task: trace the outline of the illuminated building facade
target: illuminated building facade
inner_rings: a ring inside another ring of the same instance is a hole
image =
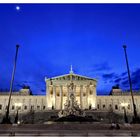
[[[80,108],[84,110],[97,111],[107,112],[111,110],[116,113],[121,114],[122,114],[124,110],[122,109],[125,107],[127,112],[131,115],[133,112],[132,100],[131,96],[129,92],[125,92],[120,89],[112,89],[111,94],[109,95],[97,95],[96,90],[97,83],[96,79],[91,78],[84,76],[79,75],[74,73],[71,68],[69,75],[67,74],[55,77],[49,78],[45,78],[46,86],[46,95],[31,95],[30,93],[30,89],[26,88],[22,89],[18,92],[13,92],[12,95],[10,107],[10,114],[15,113],[17,109],[17,104],[20,103],[20,107],[18,107],[19,111],[19,113],[25,113],[31,111],[29,110],[33,110],[37,112],[57,110],[63,110],[65,104],[68,97],[70,80],[70,76],[71,76],[74,84],[74,92],[76,99],[77,103],[79,104]],[[4,92],[0,92],[0,114],[4,114],[6,110],[8,102],[8,93]],[[138,92],[134,92],[134,97],[135,103],[137,107],[137,113],[140,114],[140,92],[136,91]]]

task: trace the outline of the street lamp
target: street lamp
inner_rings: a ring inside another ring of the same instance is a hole
[[[17,110],[17,113],[16,114],[14,123],[19,124],[20,124],[18,112],[22,105],[22,103],[15,103],[15,106]]]
[[[8,104],[7,108],[6,113],[1,123],[4,124],[11,124],[11,123],[9,115],[10,104],[12,92],[13,90],[13,85],[15,73],[16,67],[17,57],[18,53],[19,45],[16,45],[16,52],[14,61],[14,65],[12,75],[10,86],[10,90],[9,95]]]
[[[126,113],[126,107],[128,107],[128,103],[121,103],[122,108],[123,106],[124,112],[124,117],[125,123],[128,123],[128,119]]]
[[[134,114],[132,123],[139,123],[140,121],[137,115],[136,106],[134,100],[134,98],[132,90],[132,84],[131,80],[129,67],[127,55],[126,48],[128,47],[125,45],[123,45],[125,56],[127,68],[128,74],[129,83],[131,96],[132,98],[133,111],[133,115]]]

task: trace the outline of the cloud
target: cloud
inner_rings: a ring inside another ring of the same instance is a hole
[[[119,76],[123,77],[127,75],[127,72],[124,72]]]
[[[140,68],[138,70],[137,68],[134,72],[133,71],[131,76],[132,78],[132,85],[134,89],[138,89],[139,88],[140,90]]]
[[[113,81],[117,84],[121,82],[120,81],[122,80],[122,78],[118,78]]]
[[[112,73],[108,73],[102,74],[102,78],[105,85],[106,83],[108,85],[109,84],[113,86],[115,82],[114,83],[114,79],[118,78],[118,75],[116,73],[110,72]],[[110,88],[111,88],[111,87],[110,86]]]
[[[137,90],[140,89],[140,79],[139,81],[140,77],[140,69],[138,69],[134,70],[131,74],[131,78],[132,86],[133,90]],[[120,78],[114,80],[114,81],[116,84],[120,84],[122,88],[129,89],[129,80],[127,74],[127,72],[123,72],[123,73],[119,75]]]
[[[94,64],[92,68],[92,71],[95,71],[93,72],[98,71],[102,71],[111,70],[111,68],[107,62],[105,62],[98,64]]]
[[[45,90],[46,87],[45,86],[45,82],[41,80],[40,81],[38,80],[34,80],[30,81],[15,81],[14,88],[14,90],[18,91],[19,90],[22,88],[24,87],[22,86],[29,86],[33,94],[38,94],[45,95],[46,88]],[[44,90],[42,90],[43,88]]]
[[[115,77],[116,77],[116,74],[114,73],[105,73],[107,74],[103,74],[102,76],[104,80],[110,80]]]
[[[129,82],[127,72],[122,72],[121,74],[117,74],[113,72],[109,73],[104,73],[102,76],[104,83],[104,84],[108,84],[108,83],[112,84],[112,86],[117,84],[121,86],[119,87],[126,90],[129,90]],[[133,90],[137,90],[140,89],[140,79],[139,81],[140,77],[140,68],[137,69],[136,69],[131,73],[131,77],[132,85]]]
[[[122,88],[123,87],[128,88],[129,86],[128,78],[127,80],[121,81]]]

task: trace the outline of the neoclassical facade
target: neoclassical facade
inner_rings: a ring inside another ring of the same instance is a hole
[[[41,111],[58,110],[63,110],[65,104],[67,99],[69,96],[69,85],[71,80],[73,81],[74,85],[74,92],[76,99],[77,103],[79,104],[80,108],[84,110],[99,111],[108,111],[112,110],[114,112],[119,113],[123,113],[123,109],[125,106],[127,113],[132,114],[133,112],[132,99],[130,93],[121,91],[121,89],[112,89],[111,94],[107,96],[102,96],[104,95],[97,96],[96,88],[97,84],[97,80],[95,79],[84,76],[79,75],[74,73],[71,68],[70,73],[63,75],[50,78],[45,78],[46,86],[46,95],[38,96],[32,95],[30,94],[30,90],[27,88],[22,89],[18,92],[13,92],[12,95],[10,106],[10,113],[15,113],[18,107],[20,113],[25,113],[30,111],[31,110],[37,111],[37,112]],[[7,107],[8,101],[8,93],[2,92],[0,94],[0,114],[6,113],[5,112]],[[140,114],[140,92],[133,92],[134,94],[134,99],[137,109],[138,114]],[[20,106],[17,106],[18,103],[20,103]]]
[[[47,78],[45,79],[46,83],[47,90],[46,92],[47,104],[47,108],[49,109],[53,109],[60,110],[64,108],[64,104],[65,104],[67,99],[69,96],[69,89],[70,81],[71,77],[74,84],[74,93],[77,101],[81,108],[82,109],[89,109],[89,106],[91,109],[95,109],[96,107],[96,89],[97,81],[94,79],[76,74],[74,74],[72,70],[71,70],[69,74],[64,75],[51,78],[47,79]]]

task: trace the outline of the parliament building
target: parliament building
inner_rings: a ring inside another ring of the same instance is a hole
[[[107,112],[111,110],[116,113],[121,114],[123,114],[124,110],[123,109],[125,106],[127,113],[131,115],[133,113],[132,98],[130,92],[124,92],[120,89],[118,88],[114,88],[112,89],[110,94],[106,95],[97,95],[97,93],[96,88],[98,84],[97,80],[92,78],[75,74],[71,68],[70,72],[67,74],[54,77],[50,78],[45,78],[46,86],[46,96],[44,95],[36,96],[30,94],[30,89],[26,88],[24,88],[17,92],[13,92],[12,95],[10,105],[10,114],[15,113],[18,107],[20,113],[26,113],[30,111],[30,110],[34,110],[36,112],[44,112],[56,110],[63,110],[67,99],[68,99],[69,95],[68,96],[69,90],[70,78],[71,76],[74,84],[74,92],[76,100],[79,106],[82,110],[86,110]],[[0,95],[0,114],[5,114],[6,110],[8,104],[9,94],[5,92],[1,92]],[[133,92],[134,96],[135,106],[136,104],[137,113],[140,114],[140,93],[138,92]]]

